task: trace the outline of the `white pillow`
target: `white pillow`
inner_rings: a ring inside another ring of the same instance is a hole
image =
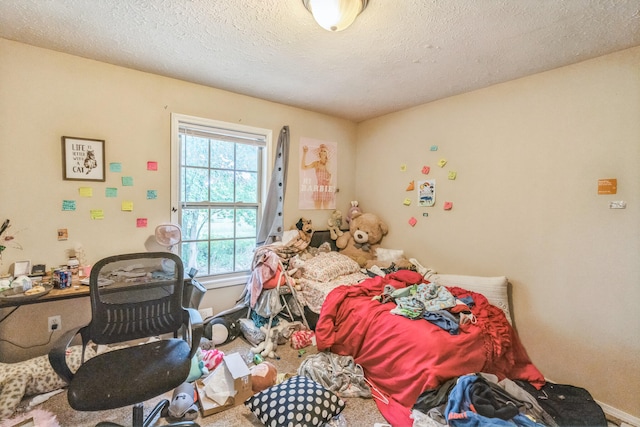
[[[503,310],[508,321],[512,325],[512,319],[509,308],[508,285],[508,280],[505,276],[491,277],[470,276],[460,275],[436,274],[429,278],[429,280],[438,284],[449,287],[453,286],[458,287],[484,295],[491,304],[496,306]]]
[[[390,249],[378,247],[376,250],[376,259],[383,262],[394,262],[404,258],[404,251],[400,249]]]

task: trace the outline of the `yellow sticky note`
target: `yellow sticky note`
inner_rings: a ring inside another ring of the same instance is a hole
[[[442,168],[443,167],[446,165],[447,161],[447,160],[443,158],[438,161],[438,166]]]
[[[455,180],[457,176],[457,173],[454,171],[449,171],[448,175],[448,179],[451,180]]]
[[[96,220],[100,220],[104,219],[104,211],[101,209],[93,209],[90,211],[91,219]]]
[[[406,164],[402,164],[400,167],[400,171],[402,172],[406,172],[407,168]]]
[[[406,207],[407,206],[411,205],[411,199],[407,198],[405,198],[403,203]]]
[[[92,187],[80,187],[79,189],[79,193],[81,197],[92,197],[93,191]]]
[[[123,201],[121,204],[121,210],[124,211],[133,211],[133,201]]]

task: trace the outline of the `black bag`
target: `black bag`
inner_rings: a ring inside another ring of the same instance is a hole
[[[602,427],[607,427],[607,422],[604,412],[600,406],[595,402],[590,394],[586,389],[569,385],[549,383],[548,381],[539,391],[529,383],[524,381],[516,381],[522,388],[535,397],[539,404],[556,422],[561,427],[577,426]]]

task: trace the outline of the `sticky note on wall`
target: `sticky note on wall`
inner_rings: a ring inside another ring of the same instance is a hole
[[[617,194],[617,179],[609,178],[611,179],[598,179],[598,195],[609,194]]]

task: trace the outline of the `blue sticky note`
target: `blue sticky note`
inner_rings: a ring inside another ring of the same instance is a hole
[[[63,200],[62,205],[62,210],[65,211],[75,211],[76,209],[76,201],[74,200]]]
[[[118,173],[122,171],[122,167],[121,163],[117,163],[115,162],[109,164],[110,172],[114,172]]]
[[[430,151],[436,151],[438,150],[438,146],[437,145],[433,145],[430,147]]]
[[[152,199],[157,199],[157,190],[147,190],[147,199],[154,200]]]

